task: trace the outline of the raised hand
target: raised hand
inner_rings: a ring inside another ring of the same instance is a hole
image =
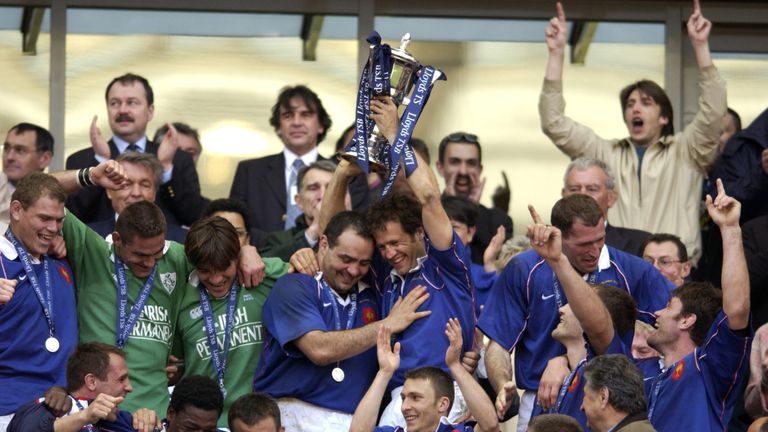
[[[132,413],[133,424],[133,428],[140,432],[150,432],[162,430],[162,422],[153,409],[142,408]]]
[[[556,5],[557,9],[557,16],[550,19],[549,23],[545,30],[546,43],[550,52],[554,52],[556,51],[560,52],[564,51],[567,40],[567,29],[565,13],[561,3],[558,1]]]
[[[398,369],[400,362],[400,343],[396,342],[391,348],[390,343],[392,330],[386,326],[381,326],[378,331],[377,336],[377,357],[380,370],[389,374],[393,374]]]
[[[450,342],[445,354],[445,361],[449,369],[455,367],[461,367],[460,358],[463,341],[460,324],[456,318],[450,318],[445,327],[445,334]]]
[[[165,123],[168,130],[164,136],[163,139],[158,148],[157,156],[165,171],[167,171],[172,168],[173,160],[174,157],[178,148],[178,132],[172,123]]]
[[[484,271],[488,272],[496,271],[495,263],[505,241],[506,231],[503,225],[500,225],[497,229],[496,234],[491,239],[483,254]]]
[[[727,227],[737,227],[739,223],[741,206],[740,202],[726,194],[722,181],[718,178],[716,181],[718,195],[714,199],[708,194],[705,201],[707,210],[711,218],[721,229]]]
[[[694,9],[693,14],[688,18],[687,25],[688,35],[691,42],[694,46],[699,46],[707,43],[709,38],[710,32],[712,27],[712,23],[702,15],[699,0],[694,0],[693,5]]]
[[[539,255],[548,260],[556,260],[562,255],[562,235],[559,229],[553,226],[543,224],[542,219],[531,204],[528,207],[534,223],[528,226],[528,235],[532,247]]]
[[[474,171],[470,173],[471,189],[468,198],[471,201],[475,203],[479,203],[483,192],[486,181],[485,177],[480,178],[479,172]]]
[[[507,411],[516,399],[517,395],[517,390],[516,386],[513,381],[509,381],[504,384],[502,388],[499,392],[496,398],[495,405],[497,417],[500,419],[504,418]]]
[[[397,111],[397,107],[389,96],[379,96],[370,100],[370,108],[371,112],[370,117],[375,122],[383,136],[391,143],[393,143],[399,128],[399,120]]]
[[[121,188],[126,178],[125,171],[121,164],[113,160],[108,160],[90,169],[90,179],[96,184],[106,189],[116,190]]]
[[[93,400],[85,410],[85,414],[89,423],[95,423],[104,419],[114,418],[118,405],[123,401],[124,397],[116,397],[110,396],[104,393],[101,393]]]
[[[96,155],[100,156],[108,160],[111,156],[110,148],[107,142],[102,135],[100,130],[97,125],[98,116],[94,115],[92,122],[90,126],[89,134],[92,147]]]

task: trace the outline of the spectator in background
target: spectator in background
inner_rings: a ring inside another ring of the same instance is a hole
[[[28,123],[20,123],[10,128],[3,144],[3,172],[10,183],[9,194],[13,193],[18,182],[32,172],[42,172],[48,167],[53,156],[54,146],[54,140],[50,132],[39,126]]]
[[[512,235],[513,226],[511,218],[505,213],[498,209],[485,207],[480,202],[485,180],[481,175],[483,171],[481,147],[477,135],[463,132],[457,132],[448,135],[442,139],[438,149],[437,171],[445,183],[444,195],[453,196],[463,196],[478,205],[477,229],[470,245],[472,261],[482,265],[484,252],[497,232],[499,227],[503,225],[505,232],[505,240]]]
[[[177,132],[177,139],[178,149],[190,154],[195,165],[197,165],[203,149],[198,130],[193,128],[186,123],[178,122],[171,123]],[[168,125],[163,125],[156,130],[153,140],[155,142],[162,142],[163,138],[168,132],[169,128]]]
[[[243,202],[235,199],[222,198],[211,201],[203,213],[203,217],[218,216],[227,220],[235,227],[241,247],[250,244],[251,236],[251,230],[248,221],[248,212],[247,208]]]
[[[136,74],[128,73],[112,80],[107,87],[105,94],[108,120],[113,136],[109,141],[105,140],[97,125],[97,116],[93,119],[90,129],[91,147],[73,153],[66,159],[66,169],[70,170],[91,167],[128,151],[155,154],[164,168],[157,201],[169,224],[189,225],[199,218],[201,209],[205,207],[206,201],[201,195],[198,175],[190,154],[177,149],[177,135],[174,128],[164,136],[162,143],[150,141],[146,135],[146,129],[154,114],[154,92],[147,79]],[[68,198],[67,208],[85,223],[108,219],[114,212],[105,192],[99,188],[84,188]]]
[[[643,259],[651,264],[657,269],[669,280],[677,287],[683,285],[691,270],[691,265],[686,248],[680,238],[672,234],[653,234],[644,245],[642,255]]]
[[[687,22],[688,34],[697,61],[701,93],[698,112],[691,123],[681,132],[674,134],[672,105],[663,89],[652,81],[642,80],[625,87],[620,94],[623,117],[629,134],[628,138],[607,140],[599,136],[591,129],[565,116],[562,77],[567,38],[567,27],[563,7],[558,4],[557,16],[552,19],[545,31],[549,57],[539,104],[541,125],[544,132],[557,147],[571,158],[584,156],[603,160],[617,174],[618,200],[610,212],[610,220],[618,226],[656,232],[674,233],[682,239],[690,254],[692,263],[696,263],[701,255],[701,241],[698,221],[699,196],[706,168],[716,159],[718,138],[723,130],[723,118],[726,112],[726,86],[713,64],[709,47],[711,24],[701,13],[698,1],[694,1],[694,13]]]
[[[231,432],[284,432],[286,428],[282,427],[280,410],[277,401],[272,397],[264,393],[249,393],[237,399],[230,409],[228,417],[228,424]]]

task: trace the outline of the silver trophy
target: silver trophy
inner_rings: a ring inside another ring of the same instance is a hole
[[[406,105],[410,102],[410,95],[422,66],[407,50],[411,37],[409,32],[402,37],[399,49],[391,49],[392,67],[390,74],[390,95],[397,106]],[[386,175],[390,170],[391,165],[390,156],[390,144],[375,126],[367,141],[369,162],[369,167],[371,171]],[[357,153],[352,149],[341,156],[350,161],[357,161]],[[373,73],[373,51],[375,46],[371,45],[368,59],[369,73]]]

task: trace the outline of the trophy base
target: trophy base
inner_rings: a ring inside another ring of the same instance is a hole
[[[384,178],[387,176],[389,171],[385,165],[379,161],[371,159],[369,159],[369,171],[373,172],[378,174]],[[340,152],[339,155],[342,158],[351,162],[356,163],[357,161],[357,153],[348,151],[349,152]]]

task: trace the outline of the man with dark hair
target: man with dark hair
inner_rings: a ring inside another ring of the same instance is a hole
[[[202,217],[218,216],[223,218],[230,222],[236,230],[241,247],[246,245],[251,244],[251,228],[249,224],[248,213],[248,209],[242,201],[235,199],[222,198],[211,201],[203,213]]]
[[[549,409],[554,405],[562,383],[569,373],[566,366],[565,349],[550,335],[559,323],[559,309],[571,301],[562,294],[562,282],[544,258],[534,250],[529,250],[514,257],[500,275],[479,320],[478,327],[491,339],[485,357],[489,378],[494,388],[498,393],[497,408],[502,414],[507,406],[506,396],[511,385],[511,366],[509,354],[515,346],[515,381],[518,387],[525,390],[521,402],[518,430],[524,431],[536,392],[543,409]],[[637,257],[605,245],[605,225],[602,211],[596,201],[588,196],[577,194],[560,199],[552,208],[551,223],[560,231],[562,238],[562,252],[576,272],[591,284],[604,283],[630,292],[636,303],[640,320],[654,322],[654,312],[666,304],[673,285],[648,263]],[[550,374],[544,375],[545,367]],[[546,362],[556,357],[556,361]]]
[[[0,430],[5,430],[14,413],[22,404],[37,398],[53,385],[65,385],[67,357],[77,343],[78,329],[76,314],[75,294],[71,271],[66,261],[47,256],[50,245],[61,230],[66,196],[58,181],[46,174],[34,172],[19,181],[10,205],[10,226],[0,239],[2,271],[0,279]]]
[[[218,382],[225,396],[224,407],[218,422],[219,427],[227,427],[227,414],[233,402],[239,397],[251,391],[252,381],[248,378],[253,376],[262,350],[263,340],[262,307],[276,280],[288,271],[288,265],[277,258],[265,258],[266,275],[259,285],[247,291],[237,280],[237,264],[241,246],[236,230],[229,221],[217,216],[212,216],[197,221],[190,228],[185,245],[185,252],[189,261],[195,269],[187,280],[180,302],[174,348],[175,356],[184,362],[183,376],[196,375],[208,376]]]
[[[655,432],[654,428],[648,420],[646,412],[646,403],[643,391],[643,376],[637,368],[624,354],[609,354],[596,357],[588,362],[583,370],[584,392],[582,408],[586,416],[590,430],[597,432],[631,432]],[[679,417],[690,417],[691,412],[678,412]],[[705,429],[686,428],[684,429],[663,429],[666,430],[707,430]]]
[[[392,402],[386,407],[382,416],[381,424],[404,426],[405,422],[400,409],[400,395],[407,370],[423,366],[433,366],[448,371],[443,354],[447,348],[447,340],[433,336],[443,330],[449,318],[460,318],[463,334],[463,353],[472,350],[474,342],[474,313],[469,250],[455,233],[440,200],[441,196],[435,175],[418,152],[412,152],[419,165],[407,179],[414,195],[390,194],[371,206],[367,218],[379,252],[369,279],[383,291],[382,316],[390,315],[397,298],[417,292],[421,286],[426,286],[429,295],[422,308],[431,311],[431,315],[416,322],[402,332],[392,329],[403,348],[404,356],[388,387],[392,395]],[[326,193],[321,212],[321,229],[325,219],[343,209],[344,192],[350,179],[362,173],[357,165],[344,160],[339,165]],[[398,127],[396,106],[388,96],[371,101],[371,117],[389,142],[394,142]],[[460,415],[463,408],[461,403],[455,403],[451,421]]]
[[[80,343],[71,354],[67,363],[67,391],[72,407],[69,413],[57,418],[38,400],[28,403],[19,410],[9,426],[8,432],[44,431],[73,432],[84,430],[124,431],[151,430],[155,426],[159,426],[156,413],[143,410],[145,417],[140,419],[125,411],[118,410],[120,404],[126,395],[132,391],[128,370],[125,360],[127,353],[113,346],[97,342]],[[145,424],[138,424],[142,421],[151,418],[155,421]]]
[[[377,354],[379,369],[373,382],[358,406],[349,430],[351,432],[404,432],[405,430],[419,432],[443,432],[452,431],[473,432],[496,432],[500,431],[493,405],[488,396],[472,375],[465,369],[460,360],[460,354],[462,350],[462,331],[458,320],[452,317],[446,324],[444,332],[450,342],[444,356],[450,374],[440,368],[428,366],[408,370],[405,374],[405,380],[402,392],[402,405],[401,410],[405,420],[405,426],[387,424],[374,428],[381,403],[389,382],[399,367],[401,346],[399,341],[391,347],[392,331],[387,327],[382,327],[377,336]],[[455,423],[449,420],[448,416],[454,401],[454,380],[476,422]]]
[[[484,207],[480,202],[485,179],[480,177],[483,169],[481,147],[477,135],[461,132],[455,132],[444,137],[439,146],[436,164],[437,171],[444,180],[445,184],[444,195],[465,197],[478,205],[476,232],[470,245],[471,249],[472,261],[478,264],[483,264],[483,254],[500,227],[503,226],[505,231],[505,240],[512,236],[513,227],[511,218],[500,209]]]
[[[306,86],[300,85],[293,87],[285,87],[281,91],[271,113],[270,124],[284,145],[284,149],[281,153],[257,159],[246,160],[239,163],[234,177],[229,197],[244,201],[250,210],[250,224],[257,233],[259,238],[252,239],[257,246],[262,246],[269,232],[289,229],[293,227],[300,212],[294,201],[298,189],[296,181],[299,169],[324,158],[318,154],[317,146],[323,140],[331,126],[331,120],[319,97]],[[353,209],[360,210],[367,208],[368,190],[366,181],[362,181],[351,191]]]
[[[228,417],[228,424],[231,432],[284,432],[286,428],[282,427],[280,410],[276,400],[272,397],[265,393],[249,393],[238,398],[231,406]]]
[[[54,146],[54,140],[50,132],[39,126],[28,123],[20,123],[10,128],[3,145],[3,172],[7,177],[12,194],[15,185],[23,178],[33,172],[42,172],[48,167],[53,156]]]
[[[615,227],[608,222],[608,211],[619,198],[616,189],[616,180],[611,169],[602,161],[598,159],[579,157],[571,162],[566,169],[563,188],[561,193],[563,197],[575,194],[584,194],[594,198],[602,210],[606,228],[606,234],[605,241],[607,245],[638,256],[642,256],[644,244],[651,234],[645,231],[621,227]]]
[[[430,313],[414,311],[427,299],[422,286],[398,302],[389,316],[379,322],[380,294],[377,286],[359,282],[368,271],[373,253],[373,239],[364,216],[347,210],[336,215],[329,221],[319,242],[318,260],[321,271],[315,275],[289,274],[278,280],[263,307],[263,319],[267,334],[254,381],[254,390],[264,392],[278,398],[284,424],[289,431],[347,430],[354,410],[376,371],[374,345],[378,328],[384,324],[399,332],[408,327],[412,322]]]
[[[164,422],[165,430],[169,432],[197,431],[206,432],[213,432],[218,431],[216,424],[223,408],[223,397],[220,389],[216,382],[205,376],[196,375],[182,379],[174,388],[167,411],[167,418]]]
[[[647,241],[643,248],[643,259],[650,263],[656,268],[677,287],[682,285],[689,274],[691,270],[691,265],[686,248],[680,238],[672,234],[665,234],[653,234]]]
[[[155,202],[157,192],[162,180],[162,167],[156,156],[149,153],[127,152],[122,154],[115,159],[123,167],[126,178],[121,188],[116,190],[107,190],[106,192],[114,213],[107,219],[90,223],[87,225],[104,237],[110,236],[115,230],[116,221],[122,211],[130,204],[141,201]],[[175,224],[168,223],[167,228],[167,239],[183,243],[186,235],[186,230]]]
[[[150,141],[146,135],[147,126],[154,116],[154,93],[149,83],[143,76],[128,73],[112,80],[106,88],[105,96],[109,126],[114,136],[107,142],[102,136],[95,115],[90,128],[91,147],[75,152],[67,158],[66,165],[67,170],[91,167],[128,151],[156,154],[163,168],[162,181],[158,183],[159,191],[156,202],[163,211],[169,223],[180,225],[189,225],[198,219],[201,209],[205,207],[207,201],[201,196],[199,180],[192,158],[188,153],[178,150],[178,138],[175,129],[166,134],[161,142]],[[109,219],[114,213],[105,192],[98,188],[81,190],[68,199],[67,208],[83,221],[87,223]]]
[[[336,164],[329,160],[319,160],[300,169],[297,178],[297,194],[293,198],[301,213],[296,219],[296,224],[290,229],[271,232],[266,239],[264,247],[260,248],[261,256],[272,257],[277,257],[287,262],[293,253],[302,248],[316,246],[320,235],[319,228],[319,213],[322,200],[328,185],[336,168]]]
[[[549,58],[539,104],[541,125],[544,132],[557,147],[571,158],[584,156],[603,160],[618,176],[618,200],[610,212],[610,221],[618,226],[654,232],[667,232],[679,235],[687,247],[694,264],[701,255],[701,242],[699,226],[699,196],[695,191],[701,190],[706,169],[716,159],[718,138],[723,129],[723,117],[726,112],[726,86],[712,62],[708,41],[712,24],[702,15],[698,0],[694,0],[693,12],[687,23],[688,34],[698,66],[700,87],[699,110],[693,120],[682,132],[674,134],[672,106],[664,90],[654,82],[646,80],[638,81],[622,90],[620,99],[623,116],[629,134],[628,138],[607,140],[599,136],[591,129],[565,116],[565,103],[562,93],[562,79],[567,37],[567,27],[562,6],[558,2],[558,13],[545,29]]]
[[[545,414],[532,418],[530,422],[529,421],[527,432],[583,432],[581,425],[572,417],[561,414]]]
[[[648,344],[662,355],[665,369],[653,382],[648,390],[649,420],[658,430],[725,430],[730,420],[743,378],[747,371],[750,346],[754,332],[750,324],[749,281],[742,243],[742,233],[739,225],[740,203],[726,194],[722,182],[717,180],[718,195],[714,200],[708,194],[706,201],[707,212],[721,230],[723,249],[722,292],[708,283],[687,283],[675,289],[667,306],[657,312],[656,331],[648,337]]]
[[[172,122],[172,126],[176,129],[178,149],[190,154],[195,165],[197,164],[203,149],[201,144],[198,130],[185,123],[179,122]],[[169,125],[163,125],[156,130],[153,140],[155,142],[162,142],[164,136],[169,132]]]

